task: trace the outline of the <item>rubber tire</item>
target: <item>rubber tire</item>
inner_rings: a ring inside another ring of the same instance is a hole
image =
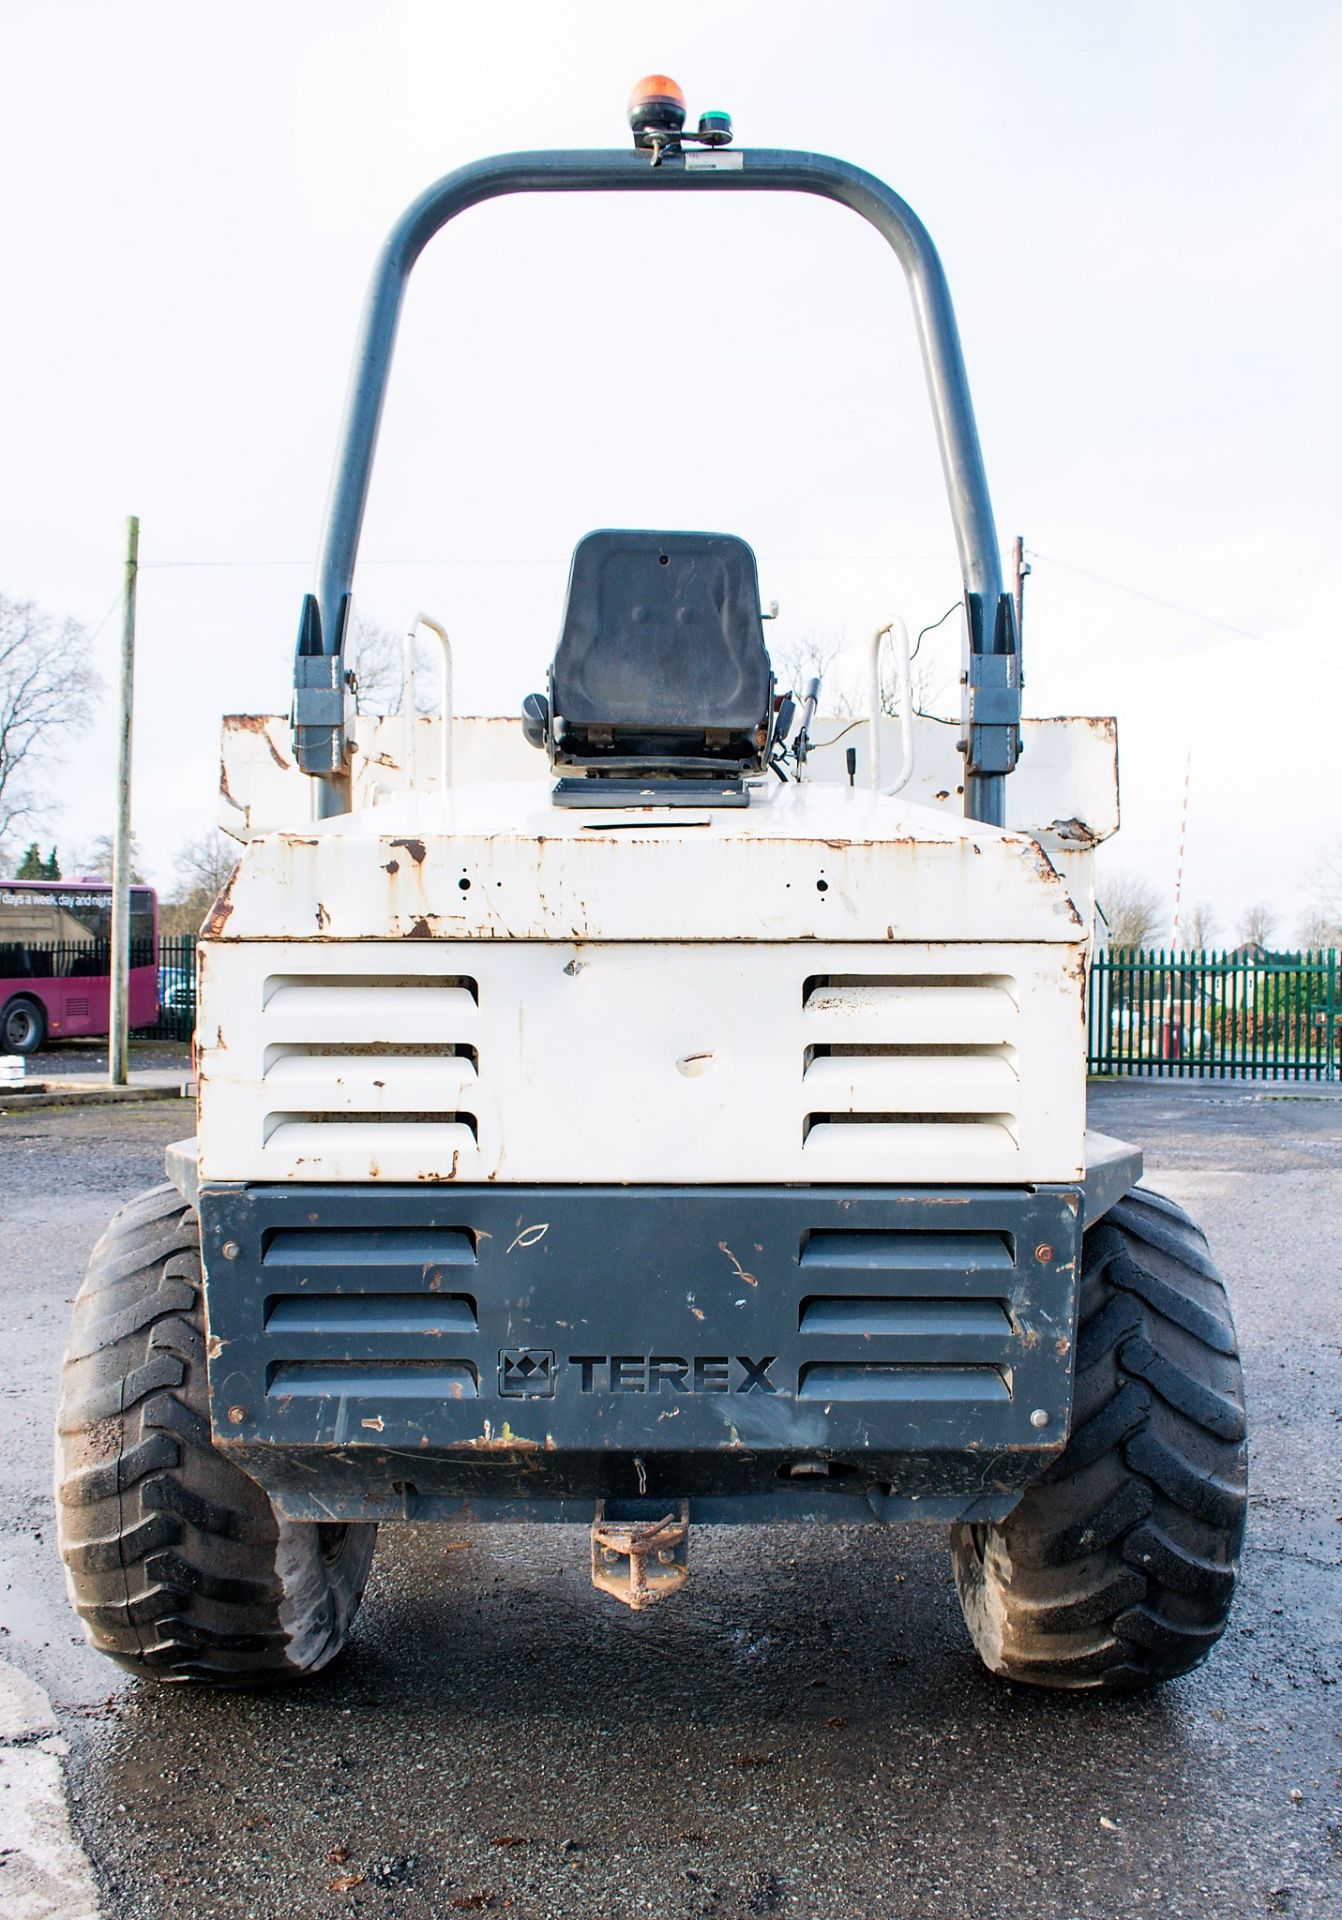
[[[0,1016],[0,1052],[28,1056],[40,1052],[47,1035],[46,1015],[40,1003],[25,995],[16,995],[7,1002]],[[12,1040],[7,1031],[11,1019],[15,1013],[21,1011],[30,1014],[31,1022],[26,1039]]]
[[[1231,1311],[1202,1233],[1176,1204],[1146,1189],[1136,1188],[1085,1235],[1072,1432],[1062,1455],[1001,1524],[953,1527],[951,1545],[956,1583],[967,1626],[987,1667],[1012,1680],[1053,1688],[1129,1692],[1186,1674],[1201,1664],[1227,1626],[1248,1509],[1243,1381]]]
[[[212,1444],[208,1408],[198,1216],[169,1185],[138,1197],[119,1212],[95,1249],[74,1310],[59,1399],[56,1478],[58,1537],[71,1599],[93,1646],[133,1673],[160,1681],[194,1681],[231,1689],[288,1682],[322,1669],[343,1645],[362,1598],[375,1545],[376,1526],[300,1524],[279,1518],[263,1490]]]

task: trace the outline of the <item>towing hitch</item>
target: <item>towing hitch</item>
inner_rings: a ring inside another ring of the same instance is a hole
[[[620,1517],[620,1508],[627,1510],[630,1503],[606,1501],[598,1501],[591,1533],[591,1566],[593,1586],[638,1611],[682,1588],[688,1581],[689,1501],[681,1501],[678,1515],[669,1512],[657,1518]]]

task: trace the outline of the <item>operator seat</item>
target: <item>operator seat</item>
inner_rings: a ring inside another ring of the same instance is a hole
[[[766,765],[773,710],[773,675],[763,637],[755,556],[746,541],[718,533],[600,530],[583,538],[574,552],[560,637],[549,675],[549,699],[532,694],[524,705],[525,732],[532,744],[548,747],[552,765],[591,773],[668,780],[741,775]]]

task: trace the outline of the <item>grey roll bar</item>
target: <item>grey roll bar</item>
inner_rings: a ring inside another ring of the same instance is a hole
[[[945,275],[931,238],[908,204],[874,176],[833,158],[796,151],[734,148],[704,156],[668,150],[655,167],[643,152],[583,150],[508,154],[473,163],[446,175],[412,203],[392,230],[379,256],[366,302],[328,504],[316,593],[305,598],[295,668],[293,731],[297,764],[318,780],[317,812],[322,817],[349,810],[348,745],[345,724],[343,645],[356,555],[405,286],[423,247],[452,218],[476,204],[508,194],[589,191],[797,191],[832,199],[860,213],[884,236],[900,261],[909,284],[966,593],[969,645],[964,691],[965,813],[996,825],[1004,819],[1004,776],[1013,769],[1019,749],[1020,687],[1013,603],[1004,591],[995,527],[955,318]]]

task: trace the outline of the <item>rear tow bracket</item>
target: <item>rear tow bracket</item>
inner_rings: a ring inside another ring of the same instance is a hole
[[[689,1503],[681,1500],[678,1515],[670,1512],[652,1519],[618,1517],[622,1502],[598,1501],[591,1531],[591,1568],[593,1585],[637,1612],[683,1588],[688,1581]]]

